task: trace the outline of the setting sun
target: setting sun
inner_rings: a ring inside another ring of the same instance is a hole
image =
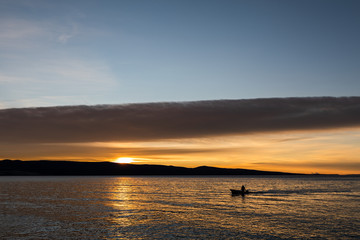
[[[114,162],[119,163],[129,163],[133,162],[133,158],[127,157],[119,157],[121,158],[117,158]]]

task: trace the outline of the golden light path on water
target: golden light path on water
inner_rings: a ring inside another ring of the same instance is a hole
[[[334,232],[328,227],[343,217],[335,212],[339,207],[337,202],[350,192],[348,182],[342,183],[332,179],[318,179],[314,182],[305,178],[256,178],[252,177],[234,178],[190,177],[123,177],[114,179],[106,185],[109,189],[104,189],[107,205],[113,209],[108,219],[112,223],[114,234],[118,237],[128,239],[140,237],[172,237],[185,238],[191,236],[196,236],[200,239],[207,239],[221,236],[224,238],[243,237],[243,239],[251,239],[262,236],[266,239],[271,235],[279,237],[297,237],[305,239],[311,235],[324,238],[334,235],[339,234],[340,228]],[[231,197],[229,188],[238,187],[245,182],[256,194],[245,197]],[[349,235],[354,234],[355,230],[350,219],[345,223]],[[334,194],[332,187],[335,183],[342,190]],[[349,207],[354,203],[355,199],[349,201]],[[329,220],[325,223],[321,219],[325,217]],[[352,186],[352,191],[356,191],[356,186]],[[343,213],[347,218],[349,213]],[[292,224],[288,225],[289,220]]]
[[[75,176],[7,177],[0,177],[0,201],[2,205],[0,231],[0,239],[17,239],[21,236],[30,239],[46,239],[50,236],[55,239],[311,239],[359,239],[360,219],[357,213],[360,190],[359,178],[341,177],[311,177],[301,176],[283,177],[257,176],[229,177],[185,177],[141,176],[133,177]],[[239,188],[243,183],[252,193],[245,196],[232,196],[229,188]]]

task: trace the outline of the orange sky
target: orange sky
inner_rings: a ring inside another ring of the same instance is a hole
[[[360,107],[360,26],[359,1],[225,1],[140,1],[83,1],[43,1],[7,0],[0,3],[0,159],[42,159],[92,161],[111,161],[121,157],[134,158],[134,163],[153,163],[192,167],[200,165],[309,173],[360,173],[359,149]]]
[[[75,143],[21,144],[21,151],[17,150],[19,146],[12,147],[3,145],[1,150],[2,158],[36,159],[91,161],[114,161],[120,157],[133,158],[133,163],[144,164],[159,164],[192,167],[204,165],[220,167],[253,169],[258,170],[281,171],[299,173],[315,173],[360,174],[360,150],[358,142],[360,135],[360,127],[350,129],[343,129],[323,131],[306,131],[242,135],[205,138],[192,138],[161,141],[127,142],[97,142]]]
[[[357,110],[360,105],[360,98],[291,98],[289,99],[264,99],[225,101],[210,101],[183,103],[158,103],[123,105],[62,107],[0,110],[0,126],[4,137],[0,141],[0,159],[40,160],[113,161],[121,157],[132,158],[134,163],[143,164],[160,164],[190,167],[207,166],[302,173],[315,173],[360,174],[360,117]]]

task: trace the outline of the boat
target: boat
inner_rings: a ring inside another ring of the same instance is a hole
[[[230,189],[230,190],[233,196],[234,195],[243,195],[251,193],[248,191],[250,190],[241,191],[243,190]]]

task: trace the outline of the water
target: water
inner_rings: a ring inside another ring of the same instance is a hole
[[[0,239],[360,239],[360,178],[330,177],[0,177]],[[255,193],[244,196],[231,196],[229,188],[240,188],[243,183]]]

